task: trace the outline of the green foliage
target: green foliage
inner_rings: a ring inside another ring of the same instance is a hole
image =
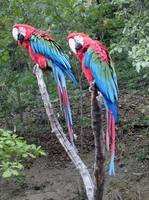
[[[143,68],[149,67],[149,44],[148,46],[149,40],[148,34],[149,30],[149,10],[148,12],[149,5],[147,1],[145,2],[144,0],[140,1],[141,0],[133,1],[113,0],[113,4],[118,6],[120,8],[119,9],[115,14],[120,17],[123,18],[124,23],[122,27],[119,31],[120,38],[116,38],[116,42],[111,43],[111,53],[116,53],[116,52],[120,54],[125,54],[125,58],[127,55],[130,62],[131,62],[133,67],[135,67],[138,72]]]
[[[79,81],[81,67],[69,50],[66,38],[67,34],[77,31],[85,32],[95,39],[99,39],[109,47],[113,58],[116,63],[115,65],[119,74],[122,75],[122,78],[125,82],[125,77],[131,77],[132,67],[141,73],[147,73],[146,69],[149,65],[149,39],[148,35],[149,29],[149,4],[148,0],[104,0],[100,1],[92,0],[65,0],[61,1],[51,0],[19,0],[3,1],[1,0],[0,25],[0,30],[1,34],[0,41],[1,46],[0,51],[0,89],[1,95],[0,99],[1,103],[0,110],[1,116],[8,118],[11,114],[14,115],[18,113],[21,115],[28,109],[42,106],[42,102],[35,77],[33,76],[32,69],[33,64],[31,60],[24,49],[21,49],[12,38],[11,30],[14,23],[28,23],[47,32],[54,35],[55,38],[60,44],[67,54],[69,54],[73,70]],[[58,97],[56,91],[56,87],[52,76],[45,79],[53,101],[57,101]],[[74,97],[75,91],[71,84],[68,81],[69,94]],[[21,124],[23,124],[23,118],[21,118]]]
[[[45,155],[44,151],[42,150],[40,146],[38,147],[37,147],[33,144],[27,144],[27,143],[22,137],[18,137],[16,134],[12,134],[12,133],[13,132],[1,129],[0,130],[0,175],[4,178],[16,177],[22,175],[22,173],[24,169],[24,163],[25,159],[34,158],[35,158],[41,155]]]

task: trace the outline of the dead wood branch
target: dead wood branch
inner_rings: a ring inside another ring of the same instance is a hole
[[[94,88],[94,89],[91,93],[91,109],[92,127],[94,136],[95,150],[95,154],[94,173],[94,190],[95,200],[101,200],[103,199],[103,195],[105,178],[105,147],[104,136],[102,128],[102,96],[98,95],[96,88]],[[98,101],[97,99],[98,97]]]
[[[38,67],[40,66],[36,66],[36,67],[34,70],[34,72],[37,78],[39,88],[47,115],[52,129],[52,133],[54,133],[63,147],[74,164],[79,171],[80,174],[83,180],[85,187],[88,199],[89,200],[94,200],[94,189],[93,182],[90,175],[88,170],[86,166],[81,159],[74,148],[69,141],[64,133],[62,128],[55,115],[54,112],[46,87],[43,77],[43,75],[42,70]]]

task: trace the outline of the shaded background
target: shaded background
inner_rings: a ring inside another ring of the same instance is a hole
[[[114,198],[113,190],[117,192],[120,199],[149,200],[149,181],[148,173],[149,148],[148,146],[149,140],[148,119],[149,121],[148,93],[149,79],[148,75],[149,59],[149,4],[148,0],[85,0],[65,0],[61,1],[51,0],[8,0],[4,1],[0,0],[0,83],[0,127],[14,130],[18,134],[25,137],[28,141],[41,145],[47,151],[47,156],[43,162],[45,166],[39,165],[40,160],[35,163],[27,163],[29,171],[26,171],[26,178],[22,185],[16,183],[15,180],[10,181],[8,189],[5,181],[1,180],[1,192],[2,200],[6,199],[23,200],[25,195],[39,193],[39,200],[43,199],[48,200],[48,197],[44,196],[46,186],[51,193],[52,183],[46,182],[47,174],[51,174],[53,183],[57,183],[59,175],[66,178],[69,170],[68,183],[72,183],[68,195],[65,179],[61,179],[62,190],[59,186],[56,186],[55,194],[59,190],[68,196],[68,199],[85,199],[80,191],[81,186],[76,187],[78,182],[73,181],[69,164],[69,160],[56,138],[50,132],[50,126],[44,110],[42,101],[38,89],[36,80],[32,72],[32,68],[33,64],[29,58],[25,50],[19,48],[12,37],[11,30],[13,24],[18,23],[26,23],[52,34],[65,51],[70,57],[72,68],[81,86],[74,89],[70,81],[67,80],[73,113],[74,123],[74,129],[78,137],[76,142],[79,149],[92,171],[93,152],[94,146],[90,123],[90,96],[88,89],[87,82],[81,74],[81,70],[80,65],[71,53],[68,46],[66,38],[69,33],[77,31],[88,33],[92,37],[100,40],[108,47],[115,65],[120,89],[120,126],[117,136],[117,174],[116,178],[112,179],[107,178],[106,195],[106,199]],[[65,122],[59,107],[59,102],[53,77],[45,75],[45,80],[58,117],[65,130]],[[39,184],[35,175],[43,171],[42,178],[39,178]],[[54,200],[65,199],[65,195],[60,197],[52,197]],[[29,196],[30,200],[37,199],[37,196],[33,197]],[[61,170],[55,172],[55,168]],[[71,198],[72,193],[76,194]],[[76,181],[80,180],[77,176]]]

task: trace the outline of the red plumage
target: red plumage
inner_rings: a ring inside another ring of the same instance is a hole
[[[83,48],[78,51],[77,52],[75,55],[77,58],[78,59],[79,59],[82,64],[82,71],[83,71],[85,76],[89,82],[93,81],[94,78],[93,77],[90,69],[85,67],[84,68],[84,63],[83,58],[84,60],[84,54],[89,47],[91,47],[94,51],[94,52],[98,54],[99,58],[103,61],[107,63],[110,63],[110,58],[107,47],[103,45],[100,41],[94,40],[91,39],[87,34],[79,32],[80,33],[73,33],[68,35],[67,38],[67,39],[71,39],[72,37],[72,39],[76,36],[78,35],[83,37],[84,41]]]
[[[94,51],[94,52],[98,54],[100,59],[105,62],[108,63],[110,62],[110,58],[107,47],[100,42],[101,41],[96,40],[92,40],[87,34],[83,33],[79,33],[81,32],[77,33],[73,33],[68,35],[67,38],[67,39],[71,39],[72,37],[72,39],[76,36],[78,35],[83,37],[84,41],[84,43],[82,49],[77,52],[76,56],[82,63],[82,61],[84,54],[88,48],[89,47],[91,47]]]
[[[28,52],[34,63],[40,67],[41,69],[50,70],[53,72],[54,79],[57,85],[57,88],[60,99],[60,101],[65,117],[66,122],[68,129],[68,135],[69,133],[71,143],[74,144],[73,139],[73,134],[72,125],[73,127],[72,119],[71,110],[68,96],[65,77],[66,75],[72,80],[74,84],[78,84],[71,70],[71,66],[68,59],[67,55],[65,54],[61,48],[54,40],[52,36],[27,24],[17,24],[15,25],[14,25],[12,30],[12,34],[14,38],[18,43],[20,47],[27,49]]]
[[[82,72],[83,70],[85,76],[89,82],[90,86],[95,83],[96,86],[98,90],[102,94],[107,112],[107,122],[106,141],[106,146],[108,151],[110,146],[111,153],[111,157],[109,173],[111,175],[115,174],[114,166],[115,144],[115,122],[118,122],[118,89],[116,76],[107,47],[100,42],[101,41],[94,40],[84,33],[76,32],[78,33],[73,33],[68,35],[67,38],[69,41],[69,45],[71,49],[74,53],[75,55],[80,61],[82,65]]]
[[[44,56],[40,54],[33,52],[30,41],[30,39],[33,34],[36,35],[43,37],[44,39],[50,41],[54,41],[53,37],[48,34],[29,25],[25,24],[17,24],[12,27],[14,28],[18,28],[20,27],[25,29],[25,37],[23,41],[23,42],[18,41],[19,46],[23,48],[26,48],[28,52],[34,63],[39,65],[41,69],[46,69],[47,65],[47,58]]]

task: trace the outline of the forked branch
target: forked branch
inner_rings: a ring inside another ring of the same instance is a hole
[[[38,67],[40,66],[36,66],[36,67],[34,70],[34,72],[37,78],[39,88],[42,98],[47,115],[52,129],[52,133],[54,133],[72,161],[76,167],[78,169],[83,181],[86,191],[88,199],[89,200],[94,200],[94,187],[93,182],[90,175],[88,170],[86,166],[81,159],[73,146],[69,141],[64,133],[62,128],[54,113],[54,112],[46,87],[43,77],[43,75],[42,70]]]

